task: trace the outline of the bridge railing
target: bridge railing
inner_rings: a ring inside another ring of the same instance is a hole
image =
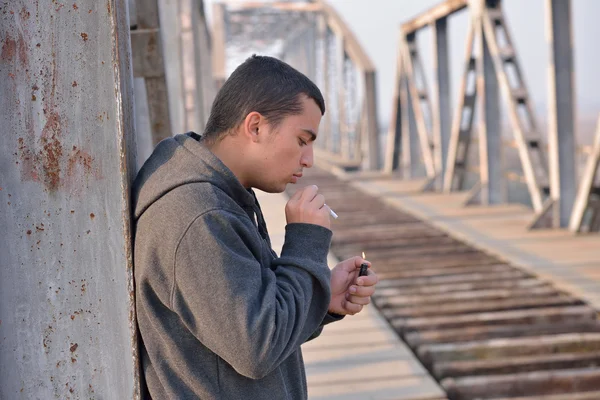
[[[546,21],[551,55],[548,70],[549,92],[548,132],[546,141],[539,123],[500,0],[448,0],[401,25],[399,35],[396,81],[392,118],[386,146],[384,169],[387,173],[401,171],[403,177],[425,176],[429,179],[424,189],[448,192],[471,189],[467,203],[498,204],[507,201],[507,183],[513,181],[524,183],[527,189],[527,200],[537,214],[530,227],[569,227],[573,231],[598,230],[598,210],[593,189],[577,194],[578,166],[582,151],[590,153],[590,163],[598,158],[591,147],[577,147],[575,138],[573,56],[570,0],[546,0]],[[448,18],[464,9],[468,13],[469,25],[466,38],[462,77],[455,109],[451,112],[448,31]],[[430,91],[417,39],[421,31],[430,27],[432,32],[434,83]],[[502,139],[503,127],[500,106],[501,101],[508,116],[512,140]],[[595,171],[586,170],[579,187],[589,181],[594,182]],[[580,214],[586,217],[575,217],[575,202]]]
[[[319,0],[312,2],[280,2],[215,3],[213,14],[213,51],[213,64],[216,81],[222,83],[227,77],[227,59],[232,60],[232,47],[241,40],[236,34],[247,40],[251,37],[262,43],[267,42],[263,52],[283,59],[313,79],[322,90],[326,100],[327,110],[322,122],[316,156],[347,169],[366,169],[375,170],[379,168],[378,149],[378,129],[376,95],[376,71],[372,62],[352,32],[336,11],[324,1]],[[250,28],[250,18],[262,18],[259,28]],[[276,16],[278,25],[289,27],[281,31],[281,27],[268,25]],[[283,23],[287,19],[293,19],[294,23]],[[278,39],[282,44],[276,46]],[[244,47],[251,47],[246,43]]]
[[[136,116],[138,151],[138,164],[142,164],[150,154],[153,148],[159,141],[176,133],[193,130],[201,132],[206,122],[216,90],[212,74],[210,37],[202,0],[128,0],[130,21],[136,106]]]

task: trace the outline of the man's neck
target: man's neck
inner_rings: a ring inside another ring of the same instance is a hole
[[[223,164],[229,168],[244,187],[249,188],[249,185],[246,180],[244,172],[246,168],[244,163],[245,159],[243,151],[242,152],[243,146],[241,143],[235,143],[235,137],[227,136],[214,143],[205,145],[214,155],[220,159]]]

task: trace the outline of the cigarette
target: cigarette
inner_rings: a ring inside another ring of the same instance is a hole
[[[338,217],[338,216],[329,206],[325,204],[329,210],[329,212],[332,218],[337,219]]]

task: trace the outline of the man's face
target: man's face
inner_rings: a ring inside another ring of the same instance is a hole
[[[316,138],[321,118],[321,112],[315,101],[305,96],[302,96],[303,113],[290,116],[283,119],[275,129],[269,125],[269,131],[262,141],[258,164],[253,186],[263,191],[273,193],[283,192],[288,183],[295,183],[302,174],[303,168],[310,168],[313,164],[313,143]]]

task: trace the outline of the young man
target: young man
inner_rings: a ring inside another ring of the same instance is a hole
[[[287,221],[285,242],[279,258],[272,250],[265,222],[252,188],[270,192],[281,192],[313,164],[313,145],[325,107],[321,93],[309,79],[286,64],[273,58],[253,56],[235,70],[216,96],[203,137],[192,133],[176,136],[160,142],[139,174],[134,185],[136,231],[135,236],[135,268],[137,313],[142,342],[142,365],[150,396],[156,399],[306,399],[308,394],[300,345],[319,335],[324,325],[360,311],[373,293],[377,278],[373,271],[358,280],[357,271],[363,260],[357,257],[341,262],[331,272],[326,263],[331,237],[329,210],[315,185],[297,192],[288,202],[285,210]]]

